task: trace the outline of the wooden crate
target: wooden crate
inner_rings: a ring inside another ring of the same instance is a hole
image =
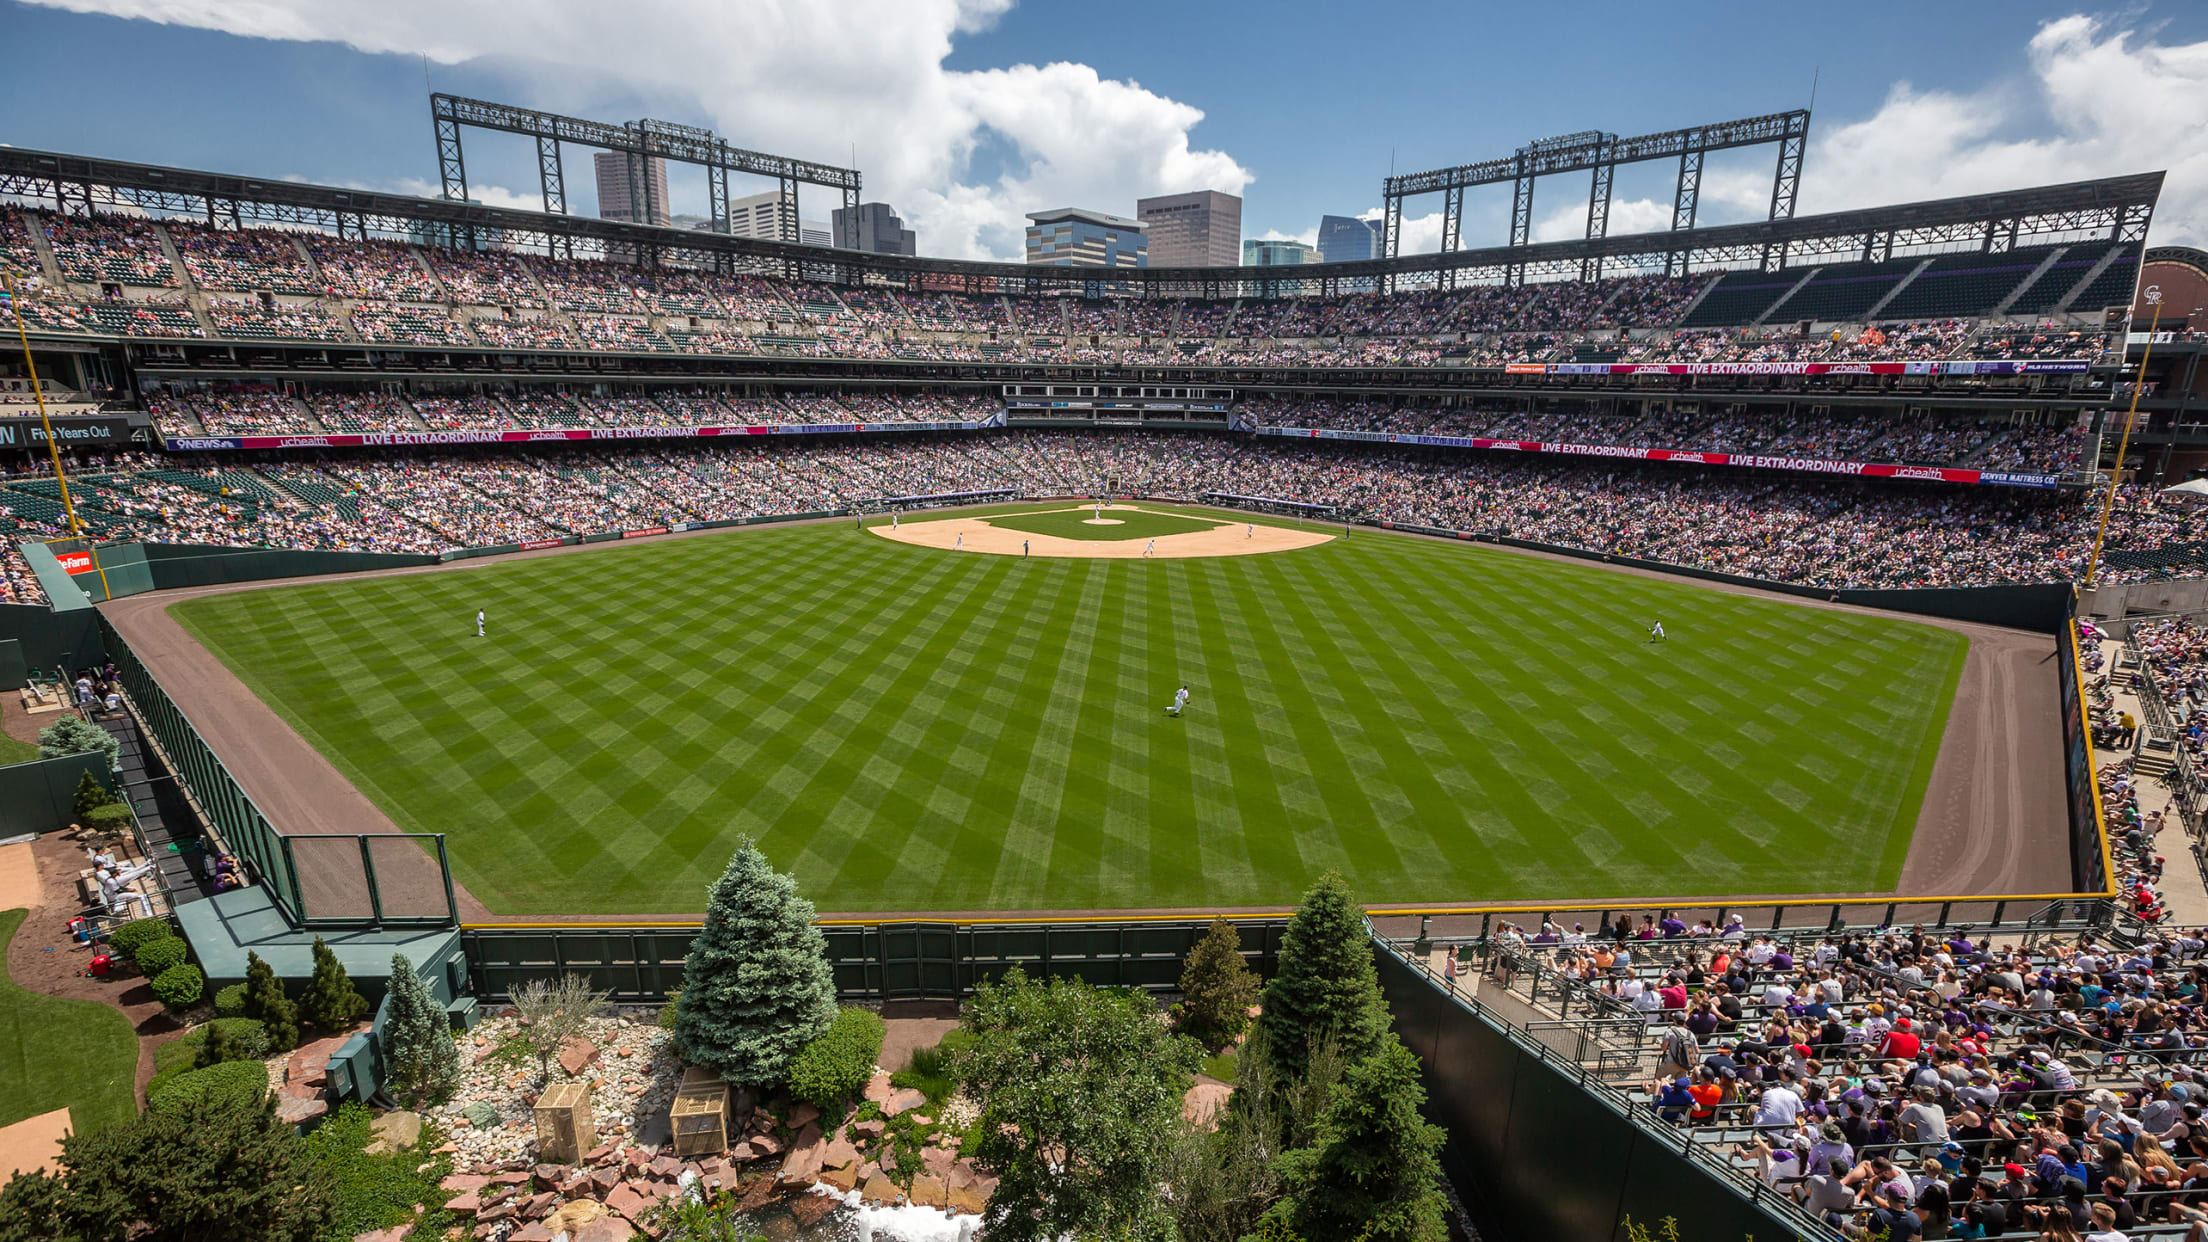
[[[670,1128],[676,1156],[683,1158],[724,1153],[727,1149],[729,1090],[724,1081],[694,1069],[687,1071],[671,1106]]]
[[[577,1163],[598,1144],[589,1089],[587,1082],[571,1080],[549,1086],[534,1105],[534,1114],[538,1143],[538,1161],[545,1163]]]

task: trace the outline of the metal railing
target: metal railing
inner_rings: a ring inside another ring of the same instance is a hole
[[[1408,952],[1373,928],[1367,927],[1377,948],[1399,961],[1473,1017],[1500,1030],[1511,1043],[1568,1078],[1577,1088],[1640,1132],[1649,1141],[1676,1151],[1709,1175],[1717,1186],[1769,1214],[1788,1237],[1829,1237],[1832,1229],[1807,1211],[1784,1190],[1750,1174],[1686,1132],[1664,1123],[1607,1074],[1600,1058],[1593,1066],[1559,1048],[1554,1041],[1562,1025],[1582,1027],[1570,1035],[1601,1055],[1604,1049],[1598,1036],[1581,1024],[1520,1023],[1484,1003],[1471,991],[1440,975],[1425,957]]]
[[[185,796],[219,847],[243,860],[251,881],[263,886],[281,915],[294,927],[447,926],[457,924],[457,906],[442,834],[354,834],[342,837],[286,835],[271,822],[104,615],[100,619],[110,659],[149,744],[157,746]],[[389,910],[373,856],[380,850],[429,849],[442,879],[442,910]],[[301,841],[316,848],[335,840],[346,860],[303,881],[297,855]],[[351,871],[351,859],[358,859],[359,872]]]
[[[839,996],[849,1000],[959,999],[1015,965],[1035,976],[1079,977],[1092,984],[1160,992],[1176,990],[1186,958],[1211,925],[1206,919],[1175,918],[1169,920],[990,922],[918,921],[825,923],[820,927]],[[579,972],[622,1003],[657,1003],[681,985],[685,955],[701,924],[672,922],[658,925],[468,924],[460,931],[474,993],[480,1000],[501,1001],[522,981]],[[1262,976],[1270,976],[1277,959],[1286,918],[1236,919],[1244,960]]]
[[[2135,692],[2145,724],[2143,736],[2165,738],[2172,766],[2158,777],[2170,793],[2170,806],[2176,813],[2195,863],[2203,875],[2208,875],[2208,822],[2204,822],[2204,813],[2208,813],[2208,789],[2180,734],[2166,696],[2136,636],[2136,621],[2162,618],[2134,618],[2122,641],[2125,653],[2134,661],[2136,669]],[[2198,614],[2168,614],[2182,619]]]

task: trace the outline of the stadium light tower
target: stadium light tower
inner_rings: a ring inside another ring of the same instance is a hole
[[[1577,171],[1592,172],[1586,238],[1606,237],[1615,170],[1619,165],[1678,158],[1679,170],[1674,199],[1673,231],[1684,232],[1695,227],[1704,155],[1716,151],[1775,143],[1779,150],[1768,219],[1790,219],[1795,213],[1810,112],[1797,110],[1625,138],[1594,129],[1524,144],[1510,156],[1436,170],[1388,177],[1383,183],[1385,257],[1398,257],[1404,199],[1431,193],[1444,194],[1441,251],[1452,252],[1460,248],[1464,191],[1470,187],[1508,182],[1514,186],[1509,246],[1529,245],[1534,181],[1541,176]],[[1762,255],[1765,269],[1784,265],[1784,247],[1767,247]],[[1598,279],[1602,270],[1599,256],[1582,261],[1582,279]],[[1686,250],[1683,246],[1668,257],[1667,272],[1684,270]],[[1515,263],[1506,270],[1510,284],[1523,282],[1524,265]]]
[[[567,214],[561,143],[571,143],[628,155],[633,202],[644,202],[650,192],[644,161],[654,158],[698,165],[707,170],[712,230],[724,234],[731,232],[727,179],[730,170],[775,179],[791,208],[780,224],[782,242],[801,241],[796,209],[799,183],[809,183],[841,191],[845,208],[857,208],[862,180],[858,170],[736,148],[704,128],[648,119],[618,125],[435,92],[430,98],[443,198],[465,202],[467,185],[461,130],[470,127],[533,137],[537,143],[545,212]]]

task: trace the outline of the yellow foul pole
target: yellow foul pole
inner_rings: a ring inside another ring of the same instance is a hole
[[[2083,587],[2089,591],[2095,584],[2106,533],[2114,501],[2118,479],[2123,468],[2140,396],[2144,386],[2144,376],[2148,359],[2151,354],[2152,338],[2158,327],[2161,296],[2159,287],[2149,287],[2145,296],[2154,308],[2147,340],[2143,346],[2142,357],[2120,441],[2118,455],[2111,471],[2097,532]]]
[[[71,535],[83,542],[100,577],[103,600],[109,596],[108,584],[99,561],[97,549],[84,535],[75,513],[40,382],[28,341],[20,303],[11,278],[0,272],[0,289],[7,293],[24,358],[27,374],[32,386],[51,461]]]

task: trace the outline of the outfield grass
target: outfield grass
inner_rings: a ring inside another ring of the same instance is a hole
[[[0,1127],[64,1107],[70,1108],[73,1133],[88,1134],[135,1115],[134,1081],[137,1062],[137,1040],[128,1019],[118,1010],[95,1002],[49,997],[24,990],[0,973]],[[0,912],[0,949],[9,944],[28,912],[19,909]]]
[[[1885,890],[1896,881],[1967,644],[1954,632],[1486,549],[1365,532],[1290,554],[1160,561],[1012,559],[922,548],[827,524],[636,544],[471,569],[202,597],[171,611],[407,830],[450,833],[456,876],[490,909],[510,914],[696,912],[738,832],[752,833],[826,911],[1285,906],[1322,870],[1341,869],[1368,902]],[[1195,692],[1186,718],[1163,713],[1181,681]],[[1671,641],[1647,642],[1647,622],[1662,619]],[[473,638],[476,608],[489,613],[489,638]]]

